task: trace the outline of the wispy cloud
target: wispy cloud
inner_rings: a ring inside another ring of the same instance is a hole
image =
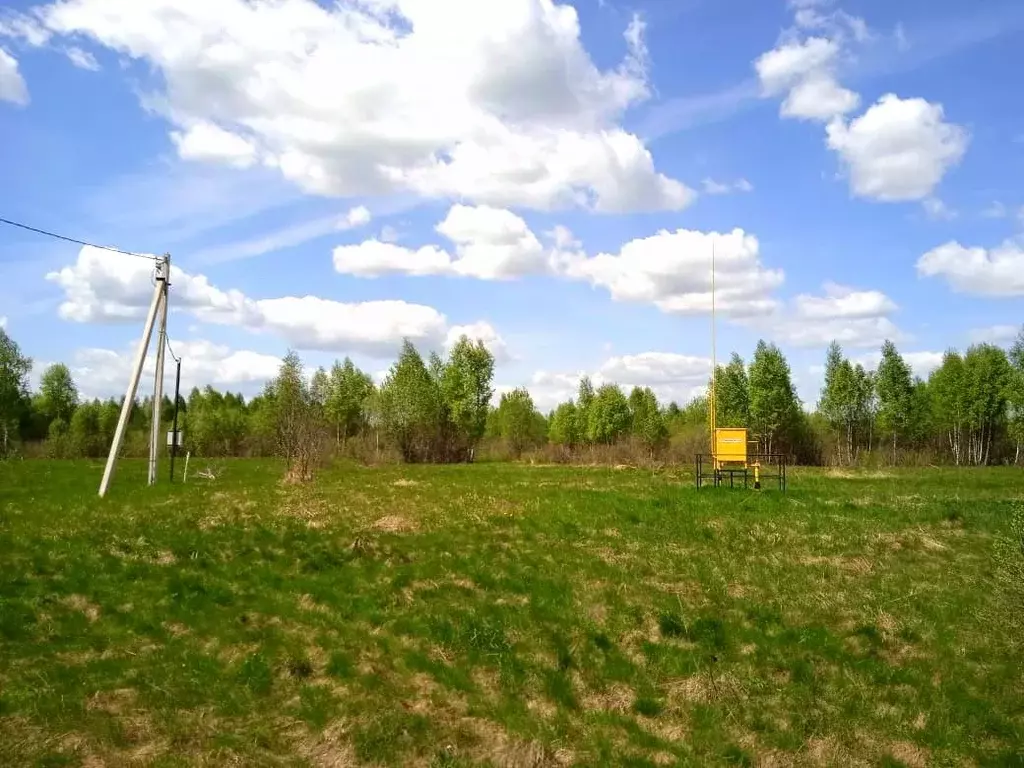
[[[731,118],[739,112],[758,105],[760,89],[756,79],[752,78],[715,92],[676,97],[653,105],[647,110],[637,127],[639,134],[648,142],[697,125],[717,122]]]
[[[357,206],[341,216],[334,214],[303,222],[252,238],[220,245],[200,250],[191,257],[194,263],[207,265],[232,261],[248,258],[287,248],[294,247],[330,234],[355,228],[369,223],[371,219],[370,213],[364,206]]]
[[[741,178],[734,182],[719,182],[712,178],[705,178],[702,182],[702,186],[705,193],[709,195],[723,195],[735,192],[747,193],[753,191],[754,187],[747,179]]]
[[[1005,204],[999,201],[994,201],[992,204],[982,211],[981,216],[985,218],[998,219],[1005,218],[1008,212]]]

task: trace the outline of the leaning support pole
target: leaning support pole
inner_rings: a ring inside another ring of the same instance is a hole
[[[155,289],[143,333],[136,355],[133,371],[125,397],[99,489],[99,497],[105,496],[111,480],[118,455],[120,451],[129,418],[136,394],[143,367],[150,342],[157,313],[163,296],[164,286],[163,282],[158,282]]]
[[[165,255],[161,266],[158,270],[155,282],[163,288],[159,311],[160,319],[157,344],[156,371],[155,369],[151,421],[151,431],[148,482],[151,486],[157,482],[158,461],[161,448],[161,409],[162,405],[165,361],[168,293],[167,289],[169,274],[169,256]]]

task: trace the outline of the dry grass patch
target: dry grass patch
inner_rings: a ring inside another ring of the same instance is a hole
[[[374,530],[386,533],[406,533],[418,531],[418,526],[415,522],[403,517],[396,515],[387,515],[376,520],[370,527]]]
[[[100,616],[100,607],[81,594],[73,594],[62,599],[61,602],[69,608],[83,613],[90,622],[94,622],[98,620]]]
[[[884,751],[890,756],[901,762],[909,768],[926,768],[930,763],[930,754],[928,750],[912,742],[902,740],[890,742]]]
[[[832,556],[806,555],[800,557],[797,562],[806,566],[819,566],[824,565],[834,568],[839,571],[853,575],[863,576],[873,572],[874,565],[869,558],[861,556],[830,555]]]
[[[615,684],[602,691],[592,691],[585,694],[581,699],[581,704],[584,709],[589,711],[610,712],[623,714],[630,711],[636,699],[634,691],[629,687],[623,684]]]
[[[562,764],[556,758],[555,752],[534,741],[525,741],[509,735],[506,730],[494,722],[478,718],[465,718],[461,721],[475,737],[476,743],[472,749],[472,758],[488,761],[497,768],[542,768]]]
[[[415,480],[402,478],[395,481],[391,484],[395,487],[413,487],[421,484]]]

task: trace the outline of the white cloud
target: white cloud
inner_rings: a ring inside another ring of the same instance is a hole
[[[180,157],[187,160],[206,161],[217,161],[239,168],[248,168],[256,162],[256,148],[253,142],[209,122],[198,122],[184,131],[172,131],[171,136]]]
[[[175,341],[174,351],[182,360],[181,394],[186,397],[191,388],[210,385],[220,388],[254,390],[276,376],[282,363],[279,357],[246,350],[236,350],[204,340]],[[79,349],[73,355],[69,367],[83,398],[103,398],[123,396],[131,373],[135,349],[127,347],[121,350],[98,348]],[[139,391],[139,397],[150,395],[153,377],[156,369],[155,356],[151,351],[147,358]],[[168,358],[165,370],[164,392],[173,396],[175,368],[173,361]]]
[[[77,47],[72,46],[66,49],[65,53],[73,65],[79,68],[91,71],[99,71],[100,65],[92,54]]]
[[[800,42],[795,41],[783,44],[776,48],[761,55],[754,63],[765,96],[778,96],[797,85],[805,78],[831,66],[839,54],[839,47],[834,41],[819,37],[812,37]]]
[[[391,225],[384,225],[381,230],[380,234],[378,238],[381,242],[390,243],[396,243],[400,238],[400,234],[396,228]]]
[[[843,115],[856,109],[860,103],[859,95],[841,86],[833,76],[827,73],[816,73],[806,77],[793,87],[782,104],[780,113],[783,117],[821,121],[827,121],[839,115]]]
[[[312,193],[342,196],[408,191],[432,197],[457,197],[494,205],[550,208],[583,205],[602,211],[681,209],[693,201],[693,191],[656,171],[651,155],[638,138],[617,126],[623,111],[650,97],[642,22],[635,17],[624,32],[625,56],[617,67],[599,70],[582,45],[579,18],[573,7],[550,0],[507,0],[503,2],[390,0],[325,5],[308,0],[256,3],[235,0],[183,4],[174,0],[67,0],[46,6],[40,14],[48,28],[59,35],[80,35],[157,69],[167,87],[147,99],[177,127],[176,142],[183,156],[238,164],[262,161]]]
[[[945,122],[942,106],[919,98],[902,99],[893,94],[887,94],[861,116],[849,122],[838,118],[827,126],[827,142],[829,147],[838,153],[850,176],[851,189],[855,195],[885,201],[919,200],[929,197],[950,168],[959,162],[967,148],[968,134],[962,127]]]
[[[857,94],[842,87],[835,78],[834,69],[841,48],[835,40],[821,37],[812,37],[805,40],[785,43],[759,57],[754,63],[762,88],[763,95],[770,97],[788,93],[780,109],[781,117],[826,121],[856,109],[861,99]]]
[[[301,349],[333,351],[358,351],[377,356],[388,356],[395,353],[402,339],[407,338],[418,345],[435,346],[445,337],[447,326],[445,317],[434,308],[395,300],[349,304],[311,296],[262,299],[257,303],[265,327],[281,335],[292,345]]]
[[[862,291],[833,283],[826,283],[824,287],[825,295],[821,297],[802,294],[796,297],[795,302],[797,313],[800,318],[808,320],[857,319],[875,317],[890,314],[898,309],[895,303],[883,293],[874,290]]]
[[[453,274],[453,264],[451,256],[445,251],[434,246],[426,246],[413,250],[393,243],[372,239],[358,244],[345,245],[336,247],[333,252],[333,261],[336,272],[364,277],[376,277],[388,274],[404,274],[417,276]]]
[[[27,86],[20,72],[17,60],[6,51],[0,47],[0,101],[7,101],[20,106],[28,105],[29,97]]]
[[[823,296],[804,294],[796,296],[791,306],[762,321],[762,325],[770,329],[776,338],[798,347],[822,347],[834,340],[845,346],[854,347],[867,347],[879,345],[886,339],[897,340],[903,336],[889,316],[898,310],[897,305],[885,294],[872,290],[860,290],[832,283],[825,283]]]
[[[1024,296],[1024,251],[1019,244],[1007,240],[1001,246],[988,250],[980,247],[968,248],[953,240],[932,250],[922,256],[916,263],[918,274],[925,277],[943,277],[954,291],[973,295],[999,297],[1011,297]]]
[[[436,230],[455,243],[458,258],[453,265],[455,273],[487,279],[511,278],[544,271],[548,268],[545,250],[522,218],[508,211],[485,206],[471,207],[455,204]]]
[[[446,317],[432,307],[400,301],[372,301],[360,303],[346,303],[312,296],[253,299],[236,290],[223,290],[215,286],[203,275],[194,275],[172,266],[171,311],[184,311],[204,322],[240,327],[250,331],[274,333],[296,348],[386,356],[393,354],[404,337],[426,346],[441,347],[449,330]],[[141,259],[84,247],[74,264],[46,276],[64,290],[64,301],[58,310],[62,318],[75,322],[115,322],[142,319],[150,303],[152,292],[152,264]]]
[[[9,319],[5,316],[0,316],[0,329],[6,329],[7,324]]]
[[[448,350],[457,343],[462,336],[466,336],[473,342],[480,341],[492,353],[497,363],[508,362],[511,358],[506,342],[493,326],[486,322],[481,321],[476,323],[465,325],[457,325],[450,328],[447,333],[444,346]]]
[[[720,182],[710,178],[705,178],[702,182],[703,190],[706,194],[713,195],[721,195],[728,194],[732,192],[741,192],[745,193],[752,192],[754,188],[752,184],[745,178],[741,178],[734,182]]]
[[[334,249],[333,257],[335,268],[340,273],[371,277],[392,273],[415,275],[456,275],[488,280],[508,279],[550,271],[549,255],[522,218],[507,210],[483,206],[473,207],[455,204],[435,229],[455,244],[455,256],[435,246],[429,245],[415,250],[379,240],[371,240],[358,244],[340,246]]]
[[[372,220],[371,212],[364,206],[359,205],[349,210],[339,225],[339,229],[349,229],[364,226]]]
[[[1006,343],[1014,341],[1024,326],[1018,325],[1003,324],[991,326],[984,328],[970,330],[969,337],[972,343],[988,343],[999,344]]]
[[[758,239],[738,228],[729,233],[705,232],[680,229],[674,232],[663,230],[652,236],[633,240],[625,244],[617,255],[602,253],[590,258],[581,253],[559,254],[559,272],[572,279],[583,280],[607,289],[614,300],[653,303],[664,312],[674,314],[703,314],[711,311],[711,277],[712,249],[715,253],[717,309],[724,314],[739,317],[764,314],[776,309],[777,303],[771,294],[784,280],[782,270],[769,270],[760,262]]]
[[[921,202],[927,216],[933,220],[952,220],[958,217],[958,212],[950,207],[940,199],[933,197],[928,197]]]
[[[711,312],[711,279],[712,247],[716,254],[716,299],[718,311],[736,317],[762,315],[773,311],[778,304],[769,294],[783,282],[783,272],[766,268],[760,263],[758,239],[738,229],[726,234],[685,230],[665,231],[626,243],[617,255],[602,253],[590,258],[568,228],[558,225],[545,235],[551,245],[546,249],[520,217],[506,210],[455,205],[436,229],[455,242],[455,256],[433,244],[414,249],[375,239],[335,248],[333,256],[337,272],[367,277],[389,274],[462,276],[488,280],[510,279],[533,274],[547,274],[606,288],[614,300],[652,303],[668,314],[703,314]]]
[[[634,387],[650,387],[664,405],[673,400],[683,405],[694,397],[705,393],[711,370],[711,359],[707,358],[660,352],[647,352],[634,355],[611,357],[594,371],[561,372],[537,371],[525,384],[539,409],[545,412],[570,399],[575,400],[580,379],[589,375],[595,387],[608,383],[619,384],[627,394]],[[513,388],[507,385],[504,390]]]

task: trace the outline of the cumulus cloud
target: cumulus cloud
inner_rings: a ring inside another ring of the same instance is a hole
[[[969,337],[972,343],[984,343],[1001,344],[1010,342],[1015,340],[1024,327],[1020,325],[1002,324],[970,330]]]
[[[834,70],[841,46],[834,40],[821,37],[812,37],[805,40],[787,42],[762,55],[753,63],[761,83],[763,95],[770,97],[787,93],[779,113],[784,117],[825,121],[854,110],[859,106],[860,99],[858,95],[844,88],[836,81]]]
[[[181,387],[185,394],[193,387],[214,386],[220,388],[254,391],[277,374],[281,364],[281,358],[248,350],[236,350],[204,340],[175,341],[175,353],[183,359]],[[84,348],[74,352],[69,367],[82,396],[86,398],[102,398],[123,396],[131,372],[134,359],[134,348],[126,347],[120,350],[101,348]],[[155,355],[150,354],[147,358],[143,382],[151,382],[155,371]],[[166,367],[164,391],[173,394],[174,378],[174,365]],[[140,386],[140,394],[148,394],[148,390]]]
[[[931,196],[948,170],[960,161],[969,143],[966,129],[945,121],[943,107],[920,98],[902,99],[893,93],[884,96],[861,115],[851,120],[848,115],[860,108],[860,95],[842,86],[837,79],[838,64],[852,43],[862,43],[871,37],[865,21],[839,11],[821,14],[822,4],[791,6],[796,11],[796,29],[787,31],[780,44],[753,61],[765,98],[786,95],[779,111],[782,117],[826,122],[826,146],[836,152],[849,179],[851,191],[857,196],[886,202],[924,200],[927,213],[935,218],[948,216],[949,210]],[[809,28],[816,30],[815,36],[805,37]]]
[[[66,0],[44,7],[39,14],[48,31],[60,36],[82,36],[132,59],[146,62],[162,75],[164,91],[148,97],[174,126],[172,138],[182,157],[244,166],[261,161],[313,194],[347,196],[409,191],[431,197],[455,197],[498,206],[524,206],[546,209],[581,205],[601,211],[678,210],[692,202],[694,191],[656,171],[652,157],[639,138],[618,126],[624,111],[650,96],[643,22],[635,17],[623,33],[624,57],[617,66],[600,70],[583,47],[578,15],[572,6],[551,0],[506,0],[498,4],[461,0],[428,3],[417,0],[324,4],[306,0],[260,3],[237,0],[183,4],[174,0]],[[338,75],[358,71],[357,79]]]
[[[1009,240],[991,250],[979,247],[968,248],[955,241],[947,243],[924,254],[918,261],[916,267],[919,275],[925,277],[936,277],[944,279],[954,291],[977,296],[1008,297],[1024,296],[1024,249],[1017,243]]]
[[[566,372],[538,371],[525,384],[538,408],[543,411],[550,410],[560,403],[576,397],[579,381],[584,376],[589,376],[596,387],[608,383],[619,384],[627,393],[634,387],[650,387],[664,404],[673,400],[682,404],[705,392],[711,369],[711,358],[660,352],[646,352],[641,354],[611,357],[604,361],[597,369]]]
[[[182,131],[172,131],[171,137],[180,157],[187,160],[206,161],[218,161],[239,168],[250,168],[256,161],[256,146],[252,141],[208,122],[199,122]]]
[[[480,341],[493,355],[496,363],[508,362],[511,358],[506,342],[493,326],[486,322],[480,321],[475,323],[464,325],[457,325],[450,328],[447,333],[444,346],[446,350],[450,350],[464,335],[472,341]]]
[[[930,196],[948,170],[960,161],[967,148],[968,134],[962,127],[945,122],[943,107],[920,98],[902,99],[894,94],[887,94],[861,116],[851,121],[835,120],[827,128],[827,142],[829,147],[838,153],[849,174],[851,189],[855,195],[885,201],[921,200]]]
[[[602,253],[592,257],[579,253],[562,254],[559,261],[560,272],[571,279],[582,280],[606,289],[616,301],[652,303],[664,312],[672,314],[702,314],[711,311],[711,263],[714,250],[717,277],[715,296],[718,311],[736,317],[763,315],[774,310],[778,303],[770,294],[783,283],[784,276],[781,270],[768,269],[761,263],[758,239],[740,229],[724,233],[680,229],[673,232],[663,230],[649,237],[632,240],[623,245],[618,254]]]
[[[237,290],[223,290],[212,284],[207,277],[190,273],[172,266],[172,310],[186,312],[204,322],[240,327],[255,332],[268,332],[278,335],[296,348],[342,352],[356,352],[385,357],[394,353],[403,338],[428,346],[441,347],[449,331],[448,319],[432,307],[400,301],[373,301],[358,303],[345,303],[313,296],[254,299]],[[152,296],[152,263],[140,259],[84,246],[74,264],[47,275],[47,279],[64,289],[64,300],[58,309],[62,318],[75,322],[114,322],[137,320],[144,316]]]
[[[822,295],[800,294],[793,300],[792,305],[778,312],[762,324],[780,340],[799,347],[822,347],[834,340],[845,346],[854,347],[867,347],[879,345],[886,339],[897,340],[904,336],[889,316],[899,309],[888,296],[876,290],[861,290],[833,283],[825,283]]]
[[[436,229],[455,243],[454,255],[436,245],[427,245],[414,249],[374,239],[361,243],[336,247],[333,256],[336,271],[370,278],[386,274],[463,276],[487,280],[511,279],[533,274],[546,274],[607,289],[615,301],[651,303],[668,314],[699,314],[711,312],[711,270],[713,249],[716,256],[716,309],[735,317],[767,314],[778,306],[771,294],[785,279],[781,270],[769,270],[761,263],[757,238],[738,229],[730,233],[661,230],[652,236],[628,241],[617,254],[600,253],[589,257],[569,229],[559,225],[545,235],[548,246],[543,245],[521,218],[508,210],[455,205]]]
[[[446,217],[435,229],[455,244],[454,255],[433,245],[412,249],[378,239],[336,247],[333,253],[334,266],[339,273],[370,277],[393,273],[421,276],[428,275],[444,275],[463,276],[486,280],[510,279],[549,271],[549,255],[523,219],[510,211],[486,206],[468,206],[456,204],[449,211]]]
[[[0,101],[7,101],[20,106],[29,104],[29,97],[27,85],[19,70],[18,61],[6,51],[0,47]]]

